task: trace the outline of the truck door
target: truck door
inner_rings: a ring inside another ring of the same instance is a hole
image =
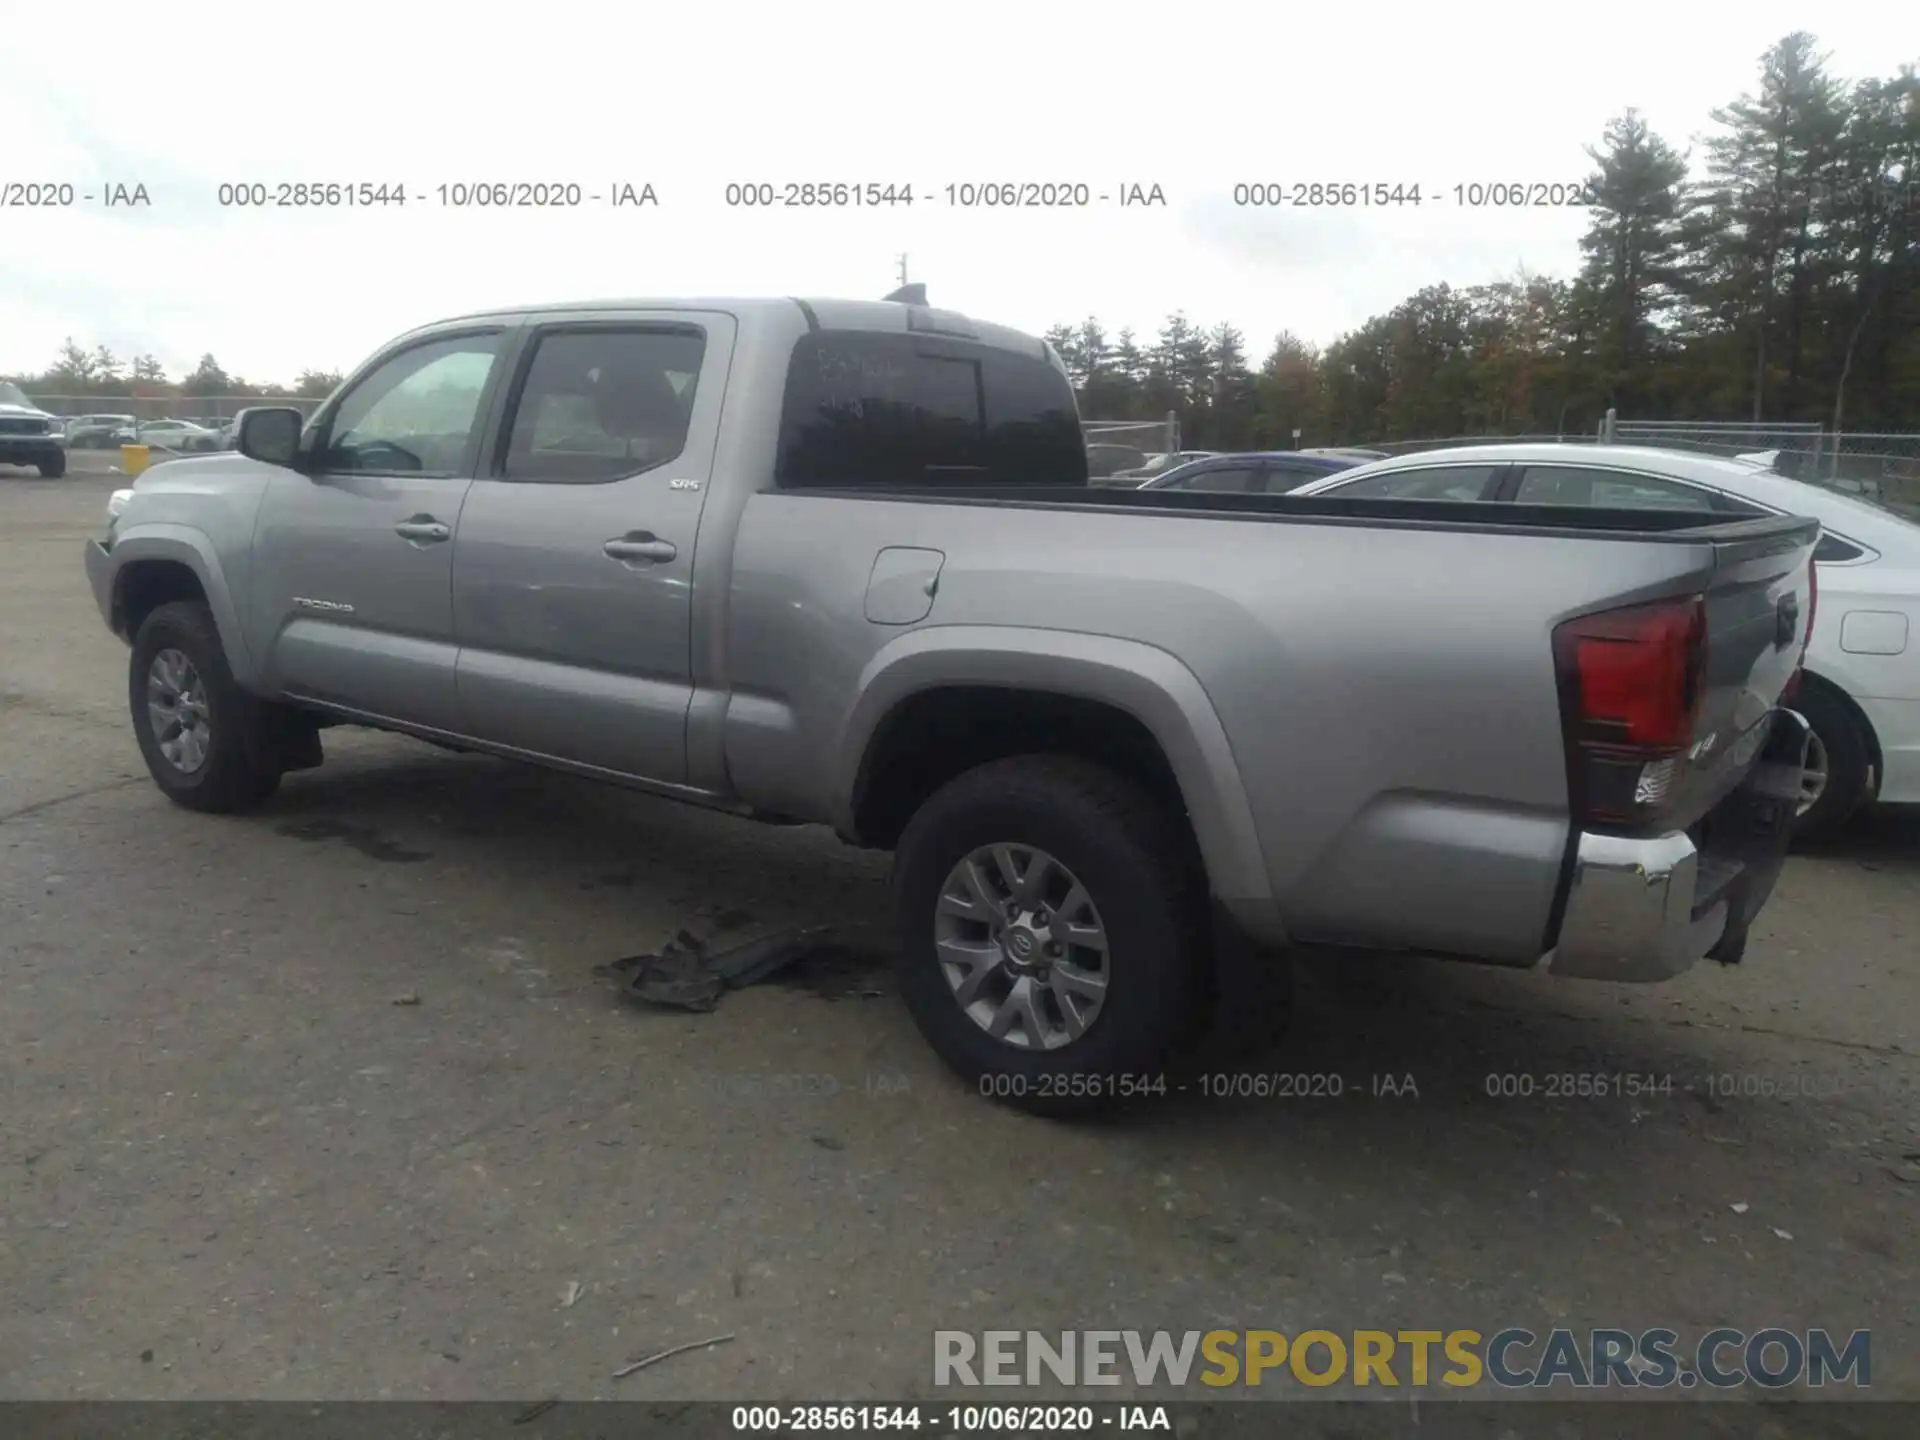
[[[456,649],[451,601],[452,542],[470,482],[509,327],[495,326],[405,342],[375,359],[316,425],[312,462],[303,471],[275,470],[257,521],[252,558],[253,623],[270,684],[290,695],[321,701],[373,717],[456,734],[462,726],[455,683]]]
[[[454,549],[453,608],[459,645],[458,686],[470,735],[534,755],[663,783],[684,783],[687,769],[686,724],[691,698],[691,579],[696,535],[710,477],[735,328],[733,317],[711,312],[660,311],[568,316],[530,327],[492,450],[466,500]]]

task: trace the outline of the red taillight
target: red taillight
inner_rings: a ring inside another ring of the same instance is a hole
[[[1702,597],[1624,609],[1567,622],[1556,631],[1556,641],[1579,707],[1574,719],[1588,740],[1652,751],[1677,751],[1690,744],[1704,676],[1706,649],[1706,611]]]
[[[1667,799],[1677,757],[1691,746],[1707,673],[1707,627],[1704,597],[1694,596],[1612,611],[1568,621],[1556,628],[1554,642],[1574,804],[1583,819],[1624,823],[1647,819],[1658,812]]]

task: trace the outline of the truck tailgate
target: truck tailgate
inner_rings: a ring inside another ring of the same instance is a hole
[[[1576,828],[1554,942],[1555,973],[1614,979],[1664,979],[1703,955],[1735,962],[1785,860],[1801,782],[1808,732],[1805,721],[1781,704],[1800,668],[1814,617],[1817,522],[1788,517],[1729,527],[1710,536],[1708,564],[1677,593],[1635,598],[1626,606],[1570,618],[1555,630]]]
[[[1671,823],[1684,827],[1694,824],[1735,788],[1756,760],[1767,739],[1768,721],[1799,670],[1811,630],[1815,600],[1812,555],[1820,531],[1817,520],[1793,518],[1746,521],[1713,541],[1713,566],[1705,584],[1707,666],[1692,747],[1675,775],[1668,815]]]

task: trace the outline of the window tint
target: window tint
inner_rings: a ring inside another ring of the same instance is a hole
[[[1441,466],[1383,473],[1361,478],[1327,492],[1345,497],[1444,500],[1480,500],[1494,470],[1484,466]]]
[[[452,476],[461,470],[479,417],[480,404],[497,358],[499,334],[454,337],[414,347],[386,360],[348,392],[329,423],[329,435],[319,468],[327,470]]]
[[[1865,552],[1862,548],[1830,534],[1822,534],[1814,553],[1814,561],[1822,563],[1843,563],[1859,559]]]
[[[1077,485],[1086,483],[1090,466],[1070,386],[1065,376],[1037,357],[966,343],[892,335],[815,332],[798,342],[789,368],[777,476],[782,487],[808,487],[955,484]]]
[[[1722,509],[1713,491],[1645,475],[1583,467],[1527,466],[1514,496],[1514,503],[1620,509],[1673,509],[1709,512]],[[1724,508],[1733,509],[1733,501]]]
[[[1324,479],[1336,472],[1326,467],[1311,467],[1291,464],[1284,461],[1277,461],[1270,466],[1268,479],[1265,489],[1272,493],[1286,493],[1318,480]]]
[[[1126,447],[1094,443],[1085,447],[1084,452],[1092,476],[1107,477],[1123,471],[1134,471],[1145,467],[1149,460],[1142,452]]]
[[[506,480],[590,483],[633,475],[674,460],[684,450],[705,343],[703,332],[691,326],[546,332],[539,339],[515,405],[501,474]]]
[[[1189,476],[1174,477],[1164,488],[1213,493],[1240,493],[1257,492],[1263,488],[1260,483],[1261,473],[1257,466],[1216,466],[1203,469]]]

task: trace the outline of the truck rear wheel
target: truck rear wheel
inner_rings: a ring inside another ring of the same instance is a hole
[[[1162,1069],[1193,1034],[1196,1009],[1204,994],[1207,922],[1205,881],[1182,825],[1141,788],[1101,767],[1066,756],[1028,756],[981,765],[943,786],[914,814],[896,849],[894,881],[903,997],[921,1031],[945,1062],[991,1097],[1039,1114],[1073,1114],[1167,1088]]]
[[[241,811],[259,804],[277,788],[281,777],[266,708],[233,680],[210,609],[200,601],[179,601],[158,606],[139,626],[132,649],[129,677],[129,702],[136,738],[153,779],[167,797],[190,809],[218,813]]]

